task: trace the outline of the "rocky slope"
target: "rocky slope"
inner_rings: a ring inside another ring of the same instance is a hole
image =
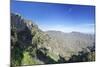
[[[89,61],[93,61],[95,56],[95,44],[94,35],[79,33],[80,32],[65,33],[58,31],[49,31],[45,32],[38,28],[38,25],[37,25],[33,22],[29,20],[23,18],[21,15],[17,14],[11,13],[11,65],[12,67],[16,66],[25,65],[42,64],[49,64],[56,63],[73,62]],[[73,55],[75,55],[75,59],[73,61]],[[83,56],[84,54],[85,56],[85,57]],[[80,60],[79,58],[80,56]],[[87,58],[88,57],[90,58]],[[84,59],[86,60],[83,60]]]

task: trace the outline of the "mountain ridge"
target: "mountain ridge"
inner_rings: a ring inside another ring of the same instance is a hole
[[[88,51],[89,53],[88,47],[92,47],[92,46],[94,47],[95,43],[95,39],[94,36],[81,33],[78,32],[66,33],[59,31],[46,31],[46,32],[41,30],[40,28],[39,30],[38,24],[37,26],[34,22],[33,24],[34,21],[28,20],[22,17],[21,15],[17,14],[11,13],[11,61],[12,59],[11,63],[12,67],[13,65],[16,66],[22,65],[39,64],[45,64],[60,63],[74,61],[74,60],[70,58],[74,55],[78,55],[79,53],[79,52],[83,51],[83,49],[87,50],[86,52]],[[82,61],[84,60],[80,60],[78,61]],[[93,49],[95,48],[91,48]],[[77,59],[76,60],[77,62]]]

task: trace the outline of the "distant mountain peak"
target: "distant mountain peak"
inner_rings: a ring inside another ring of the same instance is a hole
[[[82,33],[80,32],[72,31],[71,33]]]

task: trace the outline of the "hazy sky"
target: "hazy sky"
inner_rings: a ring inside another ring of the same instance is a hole
[[[59,4],[42,3],[36,2],[27,2],[13,1],[11,4],[11,12],[13,12],[21,14],[23,17],[33,21],[34,22],[43,30],[45,31],[50,30],[55,30],[59,31],[68,32],[74,31],[88,33],[94,33],[95,19],[95,7],[93,6],[89,6],[75,5]]]

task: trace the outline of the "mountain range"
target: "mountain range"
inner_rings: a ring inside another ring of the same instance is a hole
[[[90,61],[94,61],[95,59],[95,34],[88,34],[75,31],[73,31],[69,33],[67,33],[59,31],[51,30],[47,31],[43,31],[40,29],[39,28],[37,24],[35,24],[35,22],[24,18],[19,14],[11,13],[11,65],[12,67],[17,66],[26,65],[43,64],[49,64],[62,63],[79,62]]]

